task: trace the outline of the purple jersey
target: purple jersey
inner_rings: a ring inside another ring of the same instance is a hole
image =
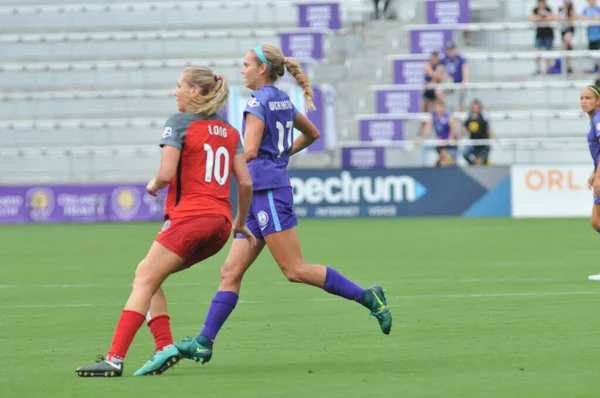
[[[446,55],[442,62],[445,68],[448,75],[452,77],[455,83],[461,83],[463,80],[463,65],[466,64],[466,60],[460,55],[455,55],[454,57],[450,57]]]
[[[600,110],[595,112],[590,121],[590,128],[587,137],[591,155],[594,162],[595,169],[598,169],[598,164],[600,160]]]
[[[433,124],[438,139],[448,139],[450,134],[450,128],[449,119],[451,115],[451,111],[445,111],[443,115],[440,118],[436,112],[432,112]]]
[[[265,126],[257,157],[248,163],[248,167],[253,183],[255,191],[291,186],[286,169],[289,161],[293,140],[294,130],[293,123],[298,111],[292,103],[287,93],[271,85],[261,87],[253,93],[245,108],[241,134],[245,135],[245,121],[246,113],[251,113],[263,121]]]

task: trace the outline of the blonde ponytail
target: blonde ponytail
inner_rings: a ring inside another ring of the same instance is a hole
[[[260,47],[270,67],[269,70],[269,79],[273,82],[277,81],[279,77],[283,76],[286,70],[293,76],[297,84],[302,88],[304,96],[306,100],[306,108],[309,110],[316,110],[313,101],[314,94],[308,78],[304,73],[299,63],[296,59],[286,58],[278,47],[270,45],[264,45]],[[257,54],[257,61],[259,64],[263,63]]]
[[[313,101],[314,94],[308,78],[304,73],[298,61],[294,59],[285,58],[284,63],[288,72],[293,76],[297,84],[302,88],[304,96],[306,100],[306,106],[308,110],[316,110]]]
[[[201,89],[201,94],[194,97],[190,98],[187,104],[187,111],[194,113],[210,116],[215,114],[226,105],[229,93],[228,81],[227,77],[223,75],[215,74],[211,69],[202,67],[189,67],[184,70],[186,79],[188,83]]]

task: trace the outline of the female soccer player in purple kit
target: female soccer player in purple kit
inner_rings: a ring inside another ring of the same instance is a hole
[[[594,86],[588,86],[581,91],[580,100],[582,110],[588,114],[590,118],[590,128],[588,132],[587,138],[590,150],[590,153],[594,163],[594,169],[588,181],[588,187],[594,190],[594,204],[592,209],[591,222],[592,226],[596,231],[600,232],[600,170],[599,166],[600,160],[600,89]],[[589,280],[600,281],[600,274],[589,276]]]
[[[244,148],[254,189],[253,198],[247,224],[258,240],[258,245],[249,249],[247,241],[235,238],[221,271],[221,281],[217,292],[212,301],[202,330],[197,337],[179,341],[176,345],[183,357],[206,363],[211,359],[214,339],[236,305],[244,273],[253,263],[266,245],[282,271],[289,281],[312,285],[323,289],[327,292],[356,302],[366,307],[378,320],[383,334],[390,334],[392,318],[382,286],[374,286],[364,289],[345,277],[333,268],[309,263],[303,258],[295,228],[298,223],[293,207],[293,194],[286,168],[291,156],[309,146],[321,135],[309,119],[297,110],[286,93],[273,85],[287,70],[303,90],[308,109],[315,109],[312,101],[313,91],[297,60],[284,57],[280,49],[269,45],[262,45],[247,52],[244,58],[242,74],[247,87],[254,91],[244,111],[243,126]],[[297,139],[293,139],[294,127],[302,133]]]

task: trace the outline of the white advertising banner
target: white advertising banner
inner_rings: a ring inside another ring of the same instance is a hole
[[[528,165],[512,166],[511,171],[511,187],[512,213],[513,217],[589,217],[593,206],[593,192],[587,188],[587,181],[593,169],[593,164],[562,165],[550,166]]]

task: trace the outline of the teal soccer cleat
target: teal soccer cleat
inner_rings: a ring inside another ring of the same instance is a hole
[[[371,315],[377,318],[382,332],[387,335],[390,333],[392,325],[392,315],[387,305],[387,300],[384,289],[380,286],[376,285],[365,290],[364,305],[371,311]]]
[[[212,356],[212,352],[213,342],[208,338],[204,336],[199,336],[195,339],[188,336],[188,338],[175,343],[175,345],[183,358],[191,359],[202,364],[209,362]]]
[[[175,365],[180,361],[181,357],[177,349],[174,344],[164,347],[162,351],[157,351],[141,368],[134,373],[134,376],[151,375],[159,375]]]

